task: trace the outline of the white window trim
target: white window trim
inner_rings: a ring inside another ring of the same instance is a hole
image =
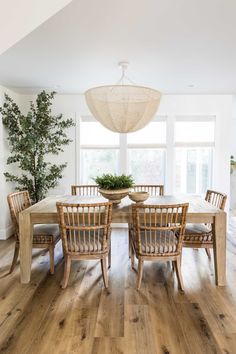
[[[213,182],[214,176],[215,153],[216,143],[217,114],[213,113],[204,113],[200,114],[187,114],[169,115],[171,114],[158,115],[153,118],[152,122],[162,121],[166,121],[166,143],[156,144],[153,143],[149,144],[128,144],[127,139],[127,134],[119,134],[119,144],[113,145],[104,145],[80,144],[80,140],[76,144],[77,158],[78,164],[77,162],[76,179],[78,184],[81,180],[81,163],[80,158],[81,150],[91,149],[92,150],[107,150],[105,149],[119,150],[119,173],[128,174],[128,149],[161,149],[165,150],[164,173],[165,192],[172,195],[175,191],[175,181],[176,177],[175,172],[175,148],[197,148],[212,147],[212,160],[210,181]],[[215,121],[214,142],[179,142],[175,141],[175,124],[180,121],[193,122],[206,122]],[[76,141],[80,136],[80,122],[97,122],[91,115],[84,115],[76,119]]]
[[[215,146],[215,142],[177,142],[173,145],[176,147],[187,147],[191,148],[192,146],[192,148],[197,147],[213,147]]]

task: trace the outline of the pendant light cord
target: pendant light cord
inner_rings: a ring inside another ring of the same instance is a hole
[[[125,74],[129,64],[128,62],[120,62],[119,65],[121,68],[122,73],[120,78],[116,84],[117,85],[125,85],[125,80],[129,82],[129,84],[137,86],[135,85],[138,85],[134,82]]]

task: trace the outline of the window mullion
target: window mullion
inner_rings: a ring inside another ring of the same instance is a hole
[[[165,193],[172,194],[174,193],[174,189],[175,173],[174,174],[175,168],[175,153],[174,149],[175,131],[175,116],[173,115],[168,115],[166,125],[167,123],[166,132],[166,149],[165,176]]]
[[[127,154],[127,134],[123,133],[121,133],[120,136],[120,146],[119,163],[119,173],[122,174],[127,174],[128,172]]]

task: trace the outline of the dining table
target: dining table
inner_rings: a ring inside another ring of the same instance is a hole
[[[179,196],[166,195],[162,196],[149,197],[144,203],[150,205],[166,205],[184,203],[189,203],[188,214],[187,212],[186,222],[191,223],[199,223],[212,224],[215,236],[213,242],[215,273],[215,282],[217,286],[224,286],[226,282],[226,226],[227,214],[203,199],[201,196],[191,196],[187,195]],[[30,282],[31,274],[32,252],[32,243],[33,225],[38,224],[50,224],[59,223],[59,218],[57,213],[56,202],[88,204],[107,201],[102,197],[98,196],[90,197],[65,195],[59,196],[49,196],[21,212],[19,216],[20,258],[20,275],[21,283],[25,284]],[[131,216],[131,207],[133,203],[127,196],[117,205],[113,205],[112,218],[112,223],[129,223]]]

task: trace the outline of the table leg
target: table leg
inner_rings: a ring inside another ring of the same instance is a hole
[[[216,285],[220,286],[224,286],[226,282],[226,212],[217,213],[215,217],[215,228],[214,249],[214,255],[215,275],[215,279]]]
[[[20,248],[20,265],[21,283],[29,283],[30,281],[31,274],[32,252],[32,237],[33,227],[31,223],[31,220],[30,213],[24,212],[19,214],[19,226]]]

